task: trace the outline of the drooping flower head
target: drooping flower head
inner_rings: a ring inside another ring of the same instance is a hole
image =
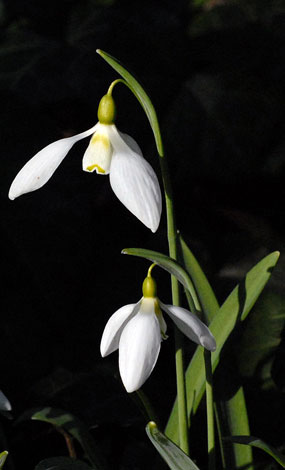
[[[166,331],[167,327],[162,312],[168,314],[175,324],[189,339],[211,351],[216,350],[216,342],[208,327],[198,319],[198,317],[182,307],[164,304],[158,299],[155,281],[151,275],[152,265],[143,284],[143,296],[138,303],[123,306],[112,315],[107,323],[102,336],[100,350],[103,358],[119,348],[119,370],[124,386],[129,393],[139,389],[150,375],[158,359],[162,339],[166,339]]]
[[[110,184],[115,194],[128,210],[136,216],[142,223],[155,232],[159,225],[162,206],[160,188],[156,174],[148,162],[143,158],[141,150],[133,138],[118,131],[114,123],[116,112],[115,104],[111,92],[111,85],[108,92],[100,101],[98,111],[98,123],[88,130],[79,134],[53,142],[39,152],[27,162],[16,176],[10,188],[9,197],[12,200],[23,194],[34,191],[45,185],[76,142],[92,134],[90,142],[83,156],[82,167],[84,171],[91,173],[95,172],[100,175],[110,175]]]

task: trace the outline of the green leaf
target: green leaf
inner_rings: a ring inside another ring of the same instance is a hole
[[[224,440],[227,441],[231,441],[237,443],[237,444],[246,445],[258,448],[269,454],[271,456],[284,468],[285,468],[285,455],[284,455],[276,449],[262,440],[253,436],[232,436],[228,437],[225,437]]]
[[[0,470],[2,469],[8,455],[8,452],[6,451],[4,451],[0,453]]]
[[[180,233],[178,239],[180,243],[184,267],[190,275],[195,287],[204,315],[208,323],[212,320],[219,309],[219,305],[213,290],[206,277],[197,260],[185,242]],[[241,385],[229,400],[219,402],[216,407],[217,423],[220,428],[220,434],[225,434],[224,429],[227,429],[228,433],[233,434],[245,434],[249,435],[249,428],[246,404],[243,389]],[[233,458],[237,468],[241,468],[245,465],[250,470],[249,466],[252,461],[252,453],[250,447],[233,446],[223,450],[223,442],[220,441],[225,462],[225,468],[229,468]],[[227,375],[226,380],[231,382],[231,378]]]
[[[233,442],[231,446],[224,446],[222,436],[229,434],[233,435],[237,433],[241,434],[249,435],[250,433],[247,411],[243,388],[241,385],[229,400],[219,400],[216,405],[216,407],[218,414],[218,418],[217,422],[219,429],[219,434],[221,438],[223,450],[223,456],[225,465],[224,468],[245,468],[248,470],[253,470],[252,460],[253,461],[251,448],[243,446],[244,447],[234,445]],[[236,377],[232,377],[231,373],[227,373],[226,377],[223,377],[228,383],[235,382]]]
[[[36,465],[35,470],[89,470],[92,468],[85,463],[85,462],[67,457],[63,457],[59,456],[60,457],[54,457],[42,460]]]
[[[224,344],[238,322],[245,319],[259,296],[270,277],[272,271],[279,257],[279,252],[275,252],[268,255],[249,271],[241,283],[235,287],[215,316],[209,327],[215,337],[217,345],[216,351],[212,353],[212,367],[214,371],[219,361],[219,357]],[[205,390],[205,379],[203,367],[203,349],[198,347],[186,371],[187,405],[189,416],[196,411]],[[175,403],[166,428],[166,435],[175,442],[178,443],[177,424],[177,401]]]
[[[262,300],[258,303],[249,319],[239,345],[238,356],[239,369],[242,375],[248,377],[256,377],[263,382],[263,386],[267,388],[273,385],[270,372],[272,364],[274,360],[275,352],[281,341],[281,336],[284,329],[285,321],[285,303],[283,298],[279,295],[270,291],[267,295],[263,296]]]
[[[162,433],[159,430],[154,422],[149,422],[146,427],[146,432],[150,440],[161,456],[165,461],[168,465],[171,470],[199,470],[198,468],[188,455],[187,455],[178,447]]]
[[[180,244],[184,266],[186,270],[189,274],[192,280],[200,302],[204,314],[206,318],[208,323],[213,319],[216,313],[219,309],[219,305],[215,295],[212,288],[209,283],[206,277],[197,260],[185,242],[180,233],[178,236],[178,240]]]
[[[53,426],[61,428],[75,438],[79,442],[86,454],[86,456],[95,470],[102,470],[104,467],[104,463],[99,456],[99,452],[96,448],[96,444],[88,430],[80,420],[71,414],[59,409],[48,407],[41,409],[33,410],[23,415],[22,419],[29,417],[33,420],[43,421],[53,425]]]
[[[114,69],[116,70],[127,83],[128,86],[140,103],[144,110],[146,114],[152,129],[155,139],[158,152],[160,156],[163,156],[163,145],[162,143],[159,125],[155,109],[149,97],[143,88],[137,80],[118,60],[102,50],[98,49],[96,52]]]
[[[165,270],[176,277],[186,289],[188,289],[194,302],[195,307],[197,311],[200,311],[200,306],[198,298],[192,282],[188,274],[187,273],[178,262],[164,254],[154,251],[145,249],[137,248],[127,248],[122,250],[122,253],[125,254],[132,255],[144,258],[156,263],[158,265]]]

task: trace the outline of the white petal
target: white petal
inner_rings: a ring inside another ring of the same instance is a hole
[[[12,409],[11,405],[9,401],[2,391],[0,389],[0,410],[10,411]]]
[[[124,141],[128,147],[130,147],[133,151],[141,156],[143,156],[143,154],[139,146],[135,140],[129,135],[120,131],[117,130],[120,136]]]
[[[216,342],[214,337],[208,328],[198,317],[187,310],[181,307],[170,305],[164,305],[161,301],[160,303],[161,307],[171,318],[179,329],[189,338],[196,343],[201,345],[207,349],[211,351],[215,351],[216,347]]]
[[[109,174],[110,170],[111,160],[113,151],[107,130],[109,126],[99,123],[98,122],[95,134],[93,135],[87,148],[84,154],[82,162],[82,166],[83,170],[88,172],[92,172],[96,171],[97,174],[101,174],[105,175]]]
[[[111,316],[106,325],[102,336],[100,348],[101,354],[103,358],[108,355],[117,349],[118,349],[120,337],[122,331],[125,326],[126,322],[136,314],[139,308],[139,303],[135,304],[131,304],[124,306],[119,309]]]
[[[160,349],[161,341],[160,324],[154,312],[154,308],[153,299],[142,299],[139,312],[128,322],[122,332],[119,344],[119,367],[122,380],[126,390],[130,393],[140,388],[150,375],[157,361]]]
[[[160,220],[162,206],[160,189],[157,177],[154,171],[147,161],[139,154],[133,151],[120,136],[115,126],[113,125],[108,128],[109,137],[113,148],[113,153],[110,172],[110,183],[113,190],[118,198],[127,208],[132,213],[143,223],[154,232],[157,230]]]
[[[51,177],[71,148],[77,141],[82,139],[93,133],[96,128],[96,125],[86,131],[68,138],[61,139],[50,144],[40,151],[28,161],[16,176],[10,188],[9,197],[12,201],[17,197],[23,194],[34,191],[42,187]]]

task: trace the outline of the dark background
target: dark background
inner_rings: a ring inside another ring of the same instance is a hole
[[[144,434],[145,419],[130,396],[125,393],[118,376],[116,353],[103,360],[99,352],[100,338],[107,319],[120,306],[140,300],[142,282],[148,267],[148,262],[119,254],[124,247],[144,247],[167,253],[165,210],[158,232],[154,235],[127,211],[115,197],[106,178],[81,172],[81,160],[88,141],[77,143],[45,187],[11,202],[7,196],[12,179],[28,159],[50,142],[89,129],[97,120],[97,104],[117,75],[95,52],[98,47],[119,58],[139,79],[151,97],[157,110],[174,188],[178,227],[203,267],[221,302],[250,267],[271,251],[282,250],[284,243],[284,187],[285,165],[284,116],[284,2],[252,0],[194,2],[93,0],[75,1],[1,0],[0,7],[1,234],[1,388],[12,402],[14,419],[33,406],[54,406],[71,411],[89,425],[112,469],[144,469],[152,463],[155,452]],[[255,368],[247,373],[232,360],[231,366],[245,386],[249,405],[252,433],[282,447],[285,439],[280,434],[284,416],[284,350],[279,329],[269,390]],[[41,459],[55,455],[67,455],[63,439],[47,425],[9,420],[3,417],[3,449],[8,446],[11,454],[6,465],[31,468]],[[118,86],[115,90],[118,129],[133,136],[159,175],[159,166],[152,133],[142,109],[128,90]],[[163,428],[175,397],[172,326],[168,321],[170,337],[163,347],[156,369],[144,388],[157,408]],[[265,293],[267,310],[284,315],[284,263],[282,257]],[[205,437],[203,409],[194,429],[192,444],[194,458],[203,463],[205,449],[200,443]],[[171,303],[168,276],[156,269],[161,301]]]

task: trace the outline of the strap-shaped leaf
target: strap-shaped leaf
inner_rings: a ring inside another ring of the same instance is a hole
[[[209,283],[207,278],[194,255],[183,239],[180,233],[178,236],[178,240],[180,244],[184,266],[186,270],[189,274],[193,282],[196,291],[204,314],[206,318],[208,323],[213,319],[216,313],[219,309],[219,305],[213,290]]]
[[[123,78],[130,89],[136,97],[143,108],[146,114],[152,129],[155,139],[158,152],[160,156],[163,156],[163,146],[161,138],[160,130],[156,112],[154,107],[149,97],[141,85],[135,77],[123,66],[119,60],[113,57],[109,54],[99,49],[96,52]]]
[[[276,449],[262,440],[256,437],[252,436],[232,436],[230,437],[225,437],[224,440],[234,442],[238,444],[246,445],[254,447],[261,449],[272,457],[284,468],[285,468],[285,455],[280,452]]]
[[[74,459],[67,457],[60,456],[58,457],[54,457],[43,460],[39,462],[36,466],[34,470],[92,470],[91,467],[84,462],[76,459]]]
[[[165,461],[168,465],[171,470],[200,470],[191,459],[188,455],[187,455],[169,439],[161,432],[158,429],[154,422],[149,422],[146,427],[146,431],[149,438],[161,456]]]
[[[26,412],[19,418],[19,422],[25,419],[39,420],[40,421],[46,422],[56,427],[61,428],[66,432],[72,436],[79,442],[83,449],[94,470],[101,470],[105,468],[105,463],[102,459],[94,441],[86,426],[77,418],[71,414],[62,410],[49,407],[38,409],[33,409]]]
[[[194,255],[179,233],[178,238],[180,245],[184,267],[189,274],[192,280],[200,302],[204,316],[208,324],[212,320],[219,309],[219,305],[213,290],[207,278]],[[242,385],[240,386],[232,397],[226,401],[218,402],[216,408],[216,412],[217,424],[219,428],[219,435],[225,435],[225,429],[229,434],[249,435],[250,433],[246,404]],[[235,465],[238,469],[246,466],[247,470],[252,470],[252,449],[248,446],[243,446],[229,445],[225,448],[220,438],[221,451],[223,455],[223,460],[224,468],[228,468]],[[227,376],[225,380],[231,382],[231,376]]]
[[[6,460],[8,455],[8,451],[4,451],[0,453],[0,470],[2,469],[4,464]]]
[[[212,367],[214,371],[219,361],[220,353],[224,344],[238,322],[245,319],[259,296],[270,277],[272,271],[279,257],[279,252],[273,252],[264,258],[248,272],[243,281],[235,287],[215,316],[209,327],[215,337],[217,345],[216,351],[212,353]],[[198,347],[186,371],[187,405],[189,415],[196,411],[205,390],[205,378],[203,368],[203,349]],[[175,403],[166,428],[166,435],[175,442],[178,443],[177,426],[177,401]]]

